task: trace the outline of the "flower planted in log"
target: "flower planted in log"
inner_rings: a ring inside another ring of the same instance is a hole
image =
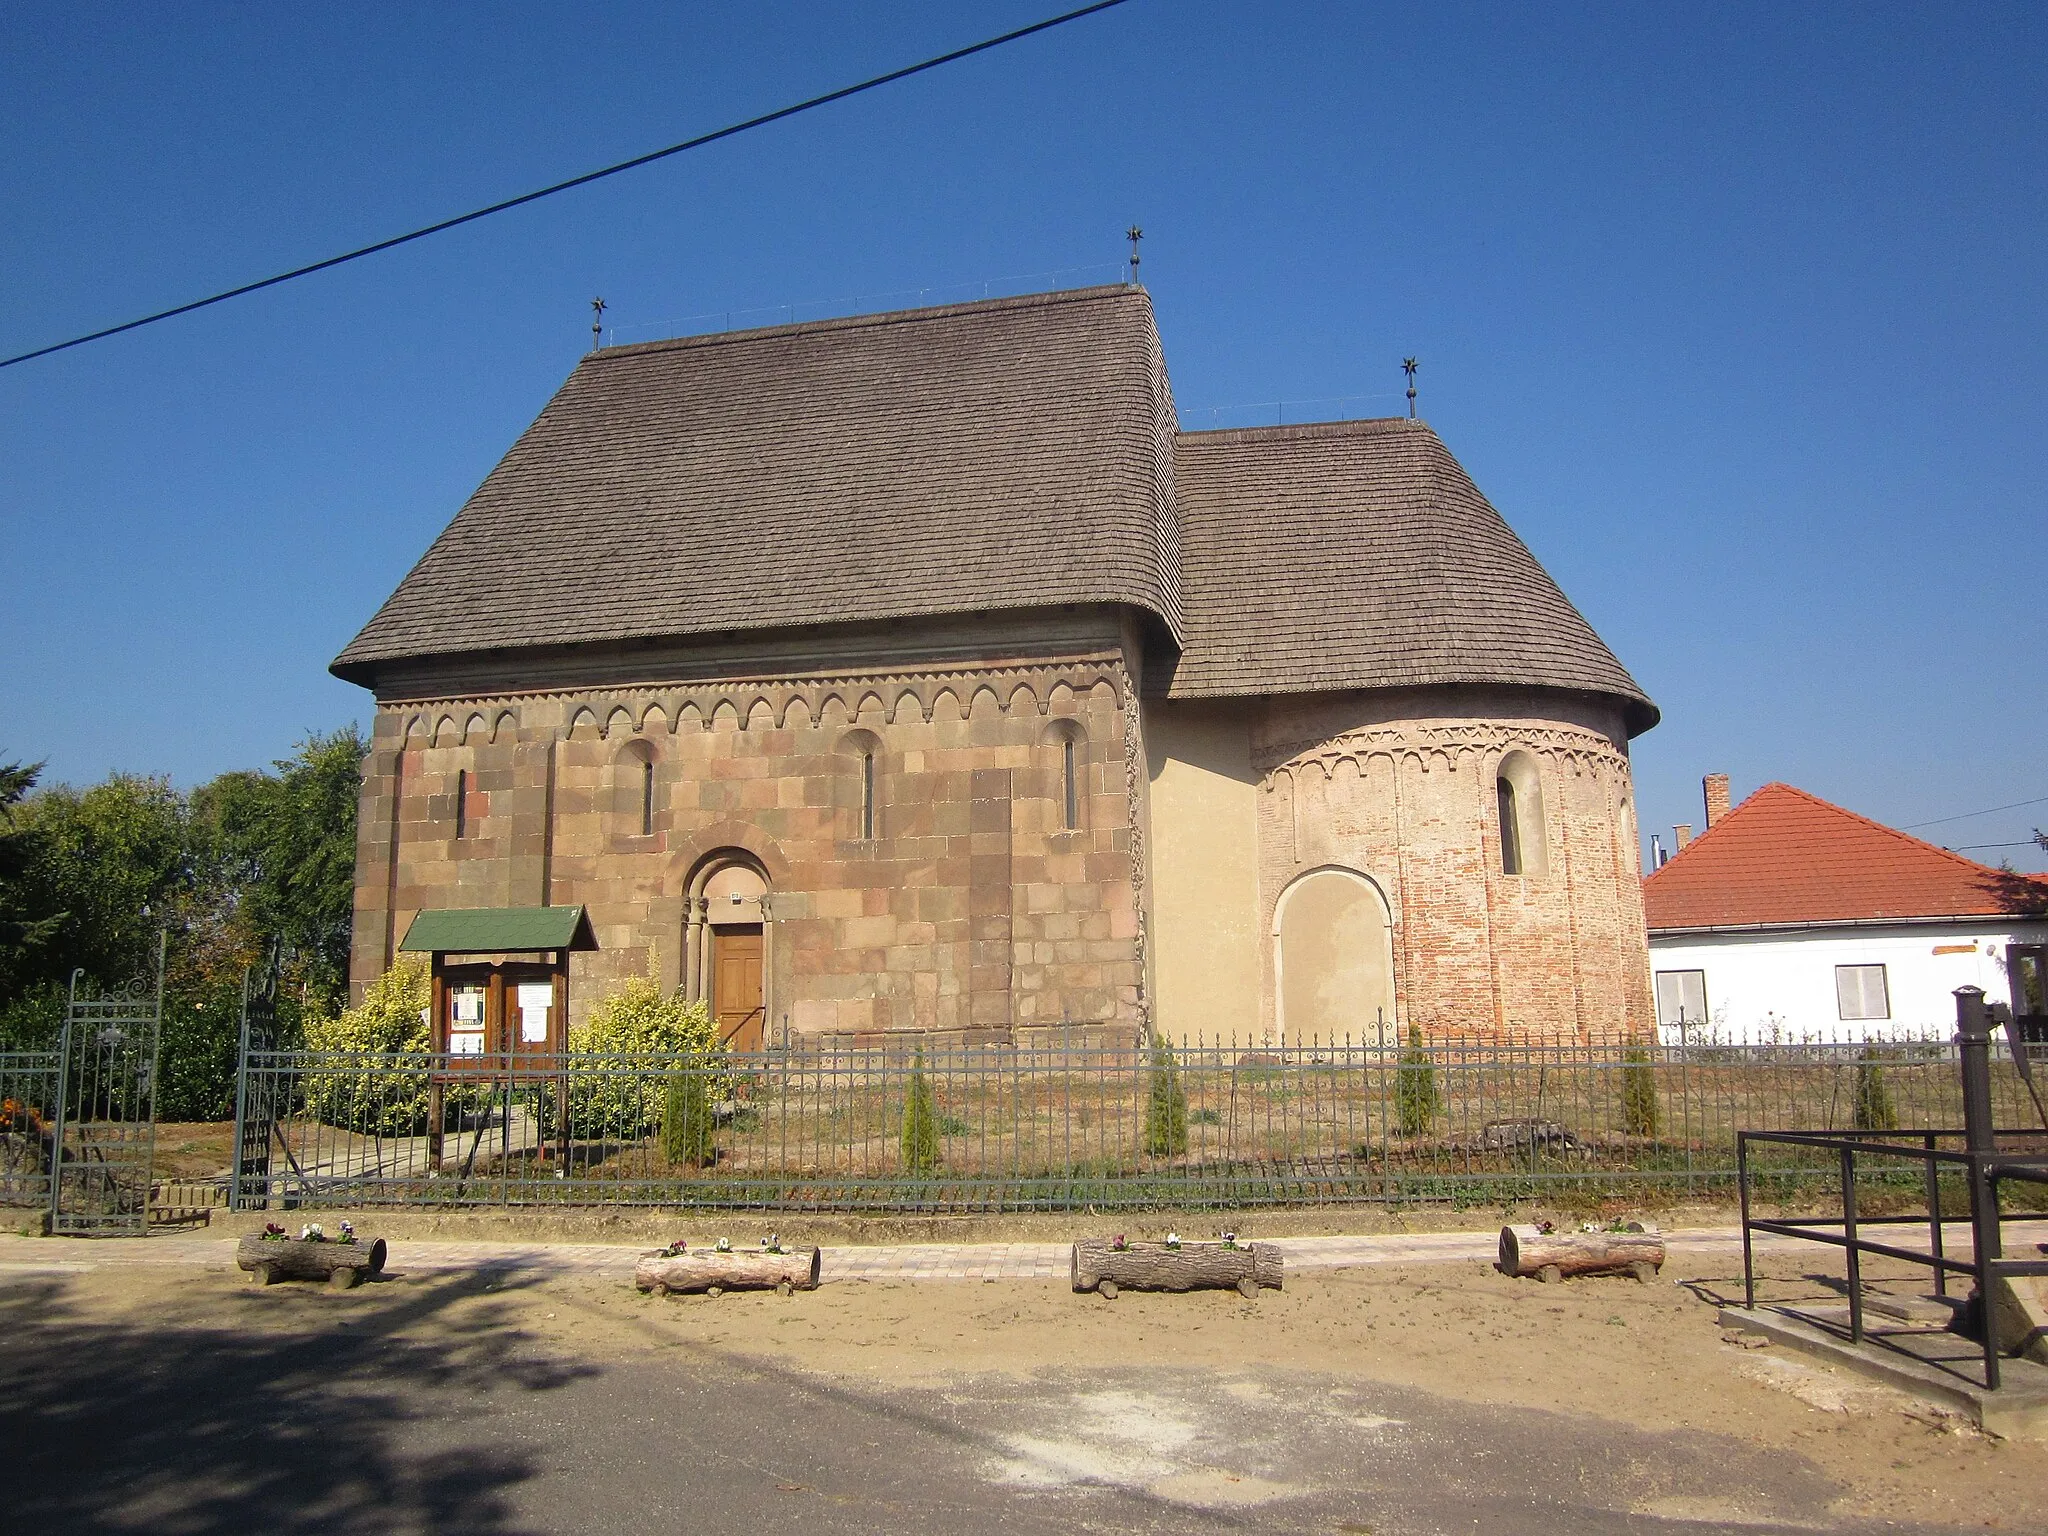
[[[924,1072],[922,1051],[920,1046],[914,1054],[911,1073],[907,1086],[900,1139],[902,1167],[905,1173],[921,1175],[935,1172],[941,1163],[938,1116],[933,1092]]]
[[[1411,1021],[1406,1046],[1401,1053],[1396,1075],[1395,1108],[1399,1130],[1405,1137],[1427,1136],[1446,1107],[1437,1084],[1434,1061],[1424,1045],[1420,1025]]]
[[[1164,1157],[1184,1154],[1188,1147],[1188,1110],[1185,1094],[1178,1076],[1177,1061],[1169,1045],[1155,1033],[1149,1051],[1149,1091],[1143,1137],[1144,1150],[1149,1156]]]

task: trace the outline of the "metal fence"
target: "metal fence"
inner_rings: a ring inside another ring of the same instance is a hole
[[[245,1059],[238,1206],[625,1204],[797,1210],[971,1211],[1518,1198],[1563,1185],[1733,1192],[1737,1130],[1955,1126],[1961,1114],[1954,1046],[1944,1041],[1680,1047],[1439,1040],[1420,1050],[1379,1043],[1247,1051],[1237,1047],[988,1046],[800,1051],[707,1059],[578,1055],[504,1062],[468,1057],[252,1050]],[[2031,1125],[2035,1112],[2008,1060],[1994,1069],[2004,1124]],[[1761,1174],[1797,1182],[1811,1174],[1792,1156]]]

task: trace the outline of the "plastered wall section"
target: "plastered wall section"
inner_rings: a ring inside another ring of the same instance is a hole
[[[906,1029],[972,1034],[1095,1025],[1133,1032],[1144,1014],[1137,825],[1143,760],[1126,751],[1138,723],[1121,653],[908,675],[807,678],[414,701],[380,706],[363,778],[352,974],[355,994],[387,964],[413,915],[428,908],[584,903],[600,948],[572,958],[570,1025],[628,976],[652,972],[668,987],[685,981],[685,895],[705,860],[740,852],[767,874],[768,1037],[858,1039]],[[874,836],[861,837],[861,749],[876,753]],[[1065,741],[1075,743],[1077,827],[1065,826]],[[644,764],[654,769],[653,825],[643,831]]]
[[[1626,736],[1617,711],[1598,700],[1497,689],[1445,688],[1270,699],[1252,724],[1251,761],[1259,776],[1259,892],[1262,931],[1260,1020],[1266,1039],[1279,1039],[1273,914],[1291,882],[1326,865],[1356,871],[1377,885],[1392,912],[1397,1030],[1414,1021],[1431,1037],[1644,1038],[1653,1026]],[[1503,756],[1519,750],[1533,760],[1542,799],[1540,856],[1529,874],[1507,875],[1502,866],[1496,784]],[[1351,1037],[1373,1039],[1375,1021],[1359,1018]]]
[[[1705,1031],[1660,1025],[1661,1038],[1674,1045],[1688,1039],[1735,1043],[1949,1037],[1956,1023],[1955,989],[1967,985],[1981,988],[1990,1002],[2012,1002],[2007,953],[2012,946],[2048,944],[2048,924],[1989,918],[1945,924],[1820,928],[1802,931],[1678,934],[1654,936],[1650,953],[1653,972],[1703,970],[1708,1018]],[[1846,966],[1883,965],[1889,1018],[1842,1020],[1834,969]]]
[[[1260,1032],[1259,789],[1250,758],[1250,724],[1255,702],[1179,703],[1151,700],[1145,704],[1144,727],[1150,799],[1151,922],[1148,947],[1155,1026],[1177,1044],[1250,1041]]]

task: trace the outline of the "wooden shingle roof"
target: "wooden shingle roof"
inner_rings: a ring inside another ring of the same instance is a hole
[[[592,351],[332,667],[341,677],[368,682],[378,661],[485,650],[1080,603],[1123,603],[1155,613],[1176,636],[1182,625],[1171,475],[1175,417],[1146,294],[1116,286]]]
[[[384,663],[546,647],[745,633],[856,621],[1107,603],[1150,613],[1179,654],[1148,659],[1148,686],[1182,698],[1476,682],[1554,688],[1619,698],[1633,735],[1655,723],[1655,707],[1425,424],[1400,420],[1180,434],[1148,295],[1113,286],[611,348],[591,352],[331,668],[371,687]]]
[[[1170,693],[1189,697],[1476,682],[1557,688],[1622,698],[1633,734],[1656,723],[1656,708],[1426,424],[1399,418],[1180,435],[1176,451],[1176,482],[1183,528],[1183,593],[1188,612],[1187,638]]]

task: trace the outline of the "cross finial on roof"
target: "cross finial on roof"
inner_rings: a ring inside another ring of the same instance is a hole
[[[1138,286],[1140,261],[1139,244],[1145,234],[1142,229],[1134,223],[1127,231],[1126,237],[1130,242],[1129,271],[1129,285]]]
[[[1408,415],[1411,420],[1415,418],[1417,390],[1415,384],[1415,377],[1418,370],[1418,360],[1413,356],[1403,359],[1403,369],[1407,379],[1406,397],[1408,402]]]
[[[602,316],[608,306],[602,297],[594,297],[591,302],[593,313],[593,351],[601,346]]]

